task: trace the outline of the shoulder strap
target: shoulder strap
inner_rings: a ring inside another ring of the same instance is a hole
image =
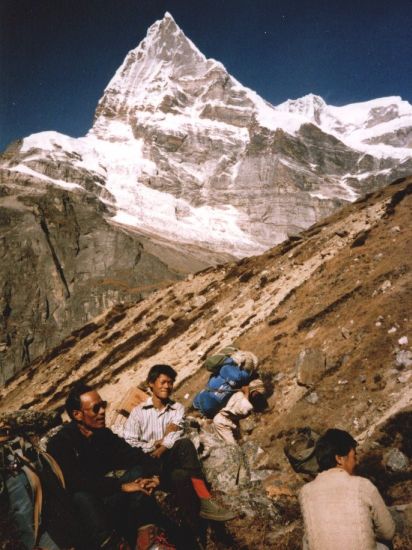
[[[39,529],[41,514],[43,498],[42,489],[40,480],[39,476],[35,473],[33,469],[26,465],[22,467],[22,470],[25,474],[28,480],[32,490],[33,496],[33,525],[34,533],[35,545],[37,545],[39,533]]]
[[[61,468],[58,463],[54,458],[53,456],[48,453],[42,450],[41,455],[46,461],[47,462],[54,473],[59,480],[63,488],[66,488],[65,483],[64,476]]]

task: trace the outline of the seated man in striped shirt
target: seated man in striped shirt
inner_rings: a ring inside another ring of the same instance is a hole
[[[198,516],[205,519],[217,521],[225,521],[235,518],[236,514],[222,508],[213,500],[205,482],[196,449],[190,439],[183,437],[184,406],[170,399],[177,373],[170,365],[155,365],[149,370],[147,382],[152,394],[146,401],[133,409],[125,425],[124,432],[124,438],[132,446],[141,448],[144,452],[161,461],[163,475],[162,482],[175,493],[179,503],[188,515],[191,523],[196,525]]]

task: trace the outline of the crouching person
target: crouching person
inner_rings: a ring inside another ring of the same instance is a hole
[[[258,359],[252,352],[238,350],[225,358],[218,368],[210,377],[206,388],[198,393],[193,400],[193,407],[201,412],[203,416],[212,419],[226,405],[231,397],[243,387],[248,385],[253,378],[256,378],[256,372],[258,364]]]
[[[170,365],[154,365],[148,373],[147,382],[152,394],[146,401],[133,409],[125,425],[124,432],[124,437],[129,444],[142,450],[159,461],[162,471],[162,482],[166,488],[175,493],[176,497],[192,525],[197,526],[197,515],[204,519],[219,521],[225,521],[235,518],[236,514],[217,505],[206,486],[196,449],[190,439],[184,438],[182,428],[184,416],[184,406],[170,399],[177,372]]]
[[[263,409],[266,401],[265,396],[265,388],[263,382],[259,379],[254,379],[246,386],[232,395],[229,400],[219,413],[214,416],[213,423],[215,430],[225,443],[236,445],[237,441],[240,437],[240,431],[239,426],[240,420],[249,416],[254,409],[259,410]]]
[[[357,443],[348,432],[337,429],[329,429],[317,442],[315,452],[320,471],[315,480],[305,485],[300,491],[299,498],[304,520],[305,535],[304,540],[304,550],[383,550],[388,548],[383,543],[388,543],[394,537],[395,527],[391,515],[377,489],[368,479],[353,475],[356,462],[356,450]]]
[[[139,449],[134,449],[105,426],[105,410],[107,403],[103,401],[97,391],[84,384],[78,384],[71,390],[66,401],[66,410],[73,422],[63,426],[59,432],[49,440],[48,451],[58,462],[62,470],[67,488],[80,521],[89,539],[86,550],[108,549],[125,549],[131,547],[140,550],[145,550],[153,544],[156,533],[155,524],[161,523],[161,516],[154,498],[150,495],[159,482],[155,462]],[[107,477],[108,472],[124,470],[124,474],[119,477]]]

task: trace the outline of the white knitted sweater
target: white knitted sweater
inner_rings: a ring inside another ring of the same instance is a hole
[[[305,545],[308,550],[376,550],[376,540],[391,540],[394,534],[395,528],[391,515],[377,489],[368,479],[357,476],[352,476],[342,469],[334,468],[318,474],[315,480],[305,485],[299,493],[299,498],[304,520],[305,532]]]

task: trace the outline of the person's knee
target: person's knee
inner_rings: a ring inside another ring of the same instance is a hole
[[[190,439],[186,438],[181,438],[176,441],[173,447],[174,449],[178,449],[180,451],[195,451],[196,453],[196,450],[193,443]]]
[[[170,480],[173,485],[179,485],[183,483],[186,483],[190,481],[190,475],[188,471],[184,469],[176,469],[171,472],[170,476]]]

